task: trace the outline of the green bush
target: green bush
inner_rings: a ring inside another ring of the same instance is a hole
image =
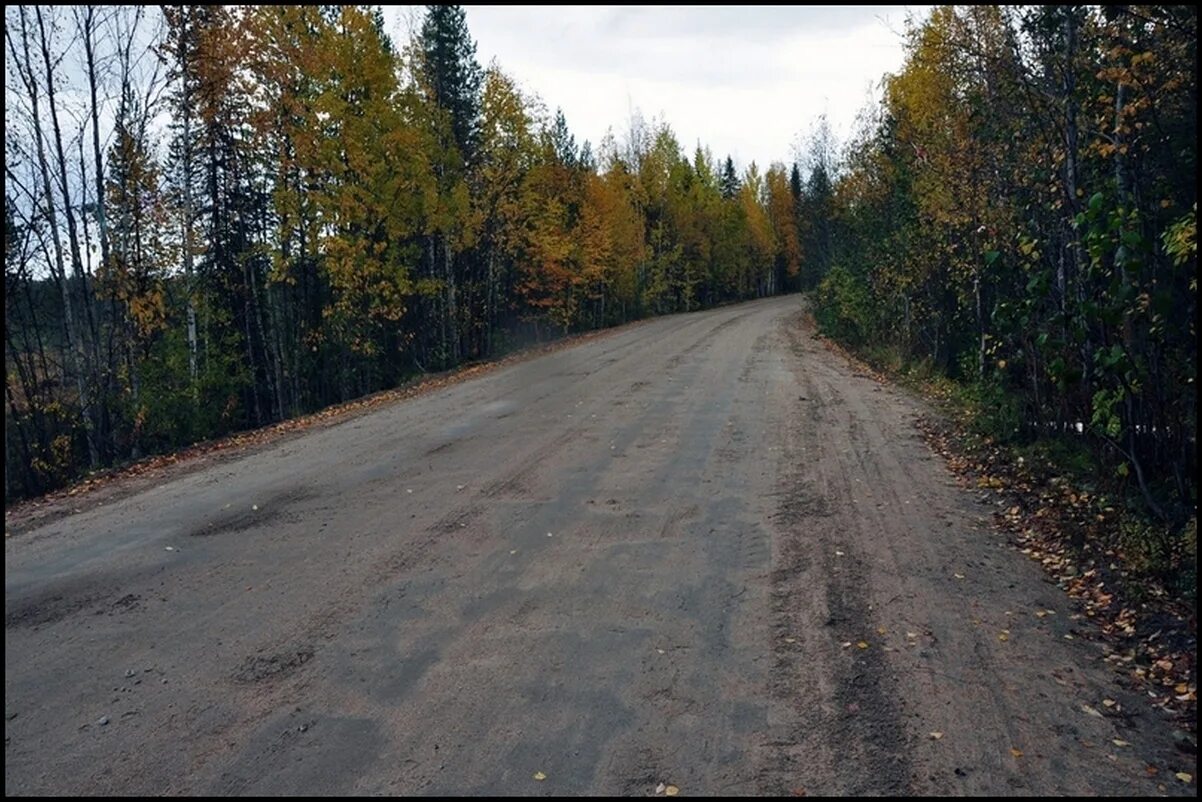
[[[871,308],[871,295],[865,282],[842,266],[834,266],[818,287],[815,299],[815,319],[823,333],[852,345],[864,344],[870,334]]]

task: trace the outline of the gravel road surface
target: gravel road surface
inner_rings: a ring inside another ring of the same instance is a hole
[[[989,525],[992,504],[958,485],[913,426],[922,402],[863,375],[814,339],[796,295],[650,321],[521,363],[106,500],[68,499],[59,514],[23,528],[9,524],[5,545],[5,789],[7,794],[653,794],[662,782],[683,794],[1134,794],[1190,792],[1172,773],[1193,770],[1153,710],[1117,683],[1061,592]]]

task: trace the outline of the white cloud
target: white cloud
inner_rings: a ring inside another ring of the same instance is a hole
[[[699,141],[719,156],[729,153],[741,164],[791,160],[798,135],[807,133],[820,114],[826,113],[836,136],[844,139],[883,74],[900,68],[903,56],[901,35],[907,10],[899,7],[621,8],[589,7],[556,8],[465,6],[469,28],[477,43],[477,58],[486,66],[493,58],[527,89],[538,93],[549,108],[561,107],[577,139],[598,142],[608,127],[623,131],[633,108],[668,121],[687,150]],[[912,14],[926,15],[928,7],[911,7]],[[400,20],[404,12],[386,10]]]

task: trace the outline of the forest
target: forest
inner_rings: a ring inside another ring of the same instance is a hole
[[[1073,468],[1132,514],[1124,525],[1153,563],[1185,569],[1182,581],[1192,583],[1196,559],[1197,13],[1186,6],[1008,7],[942,7],[907,31],[905,66],[884,80],[882,103],[863,118],[859,133],[847,147],[835,181],[829,268],[815,293],[815,310],[825,331],[887,365],[950,380],[970,404],[978,433],[1061,468]]]
[[[431,5],[404,43],[389,38],[379,9],[357,6],[18,7],[6,10],[6,501],[41,495],[99,469],[302,414],[542,339],[659,314],[684,311],[799,289],[807,197],[829,198],[830,180],[821,164],[804,187],[798,167],[737,168],[699,145],[688,154],[667,123],[633,115],[620,134],[578,145],[565,120],[496,65],[480,66],[462,8]]]
[[[552,336],[785,292],[806,291],[821,331],[879,362],[950,381],[973,405],[981,432],[1089,472],[1166,536],[1166,550],[1196,549],[1197,17],[1187,6],[940,7],[904,31],[906,59],[841,147],[821,128],[789,163],[745,166],[679,142],[668,123],[635,115],[598,143],[577,143],[565,119],[496,65],[480,66],[462,8],[430,6],[407,41],[394,41],[371,6],[17,7],[6,10],[6,502],[43,494],[99,469],[299,415]]]

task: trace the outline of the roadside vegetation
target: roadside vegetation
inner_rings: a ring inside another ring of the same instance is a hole
[[[1196,702],[1196,583],[1197,13],[1185,6],[943,7],[907,31],[907,60],[899,73],[885,77],[883,102],[864,116],[862,128],[843,156],[834,181],[830,259],[817,279],[814,311],[821,330],[878,367],[943,401],[951,426],[931,423],[932,442],[983,491],[999,493],[1000,521],[1117,639],[1116,651],[1168,706],[1192,711]]]

